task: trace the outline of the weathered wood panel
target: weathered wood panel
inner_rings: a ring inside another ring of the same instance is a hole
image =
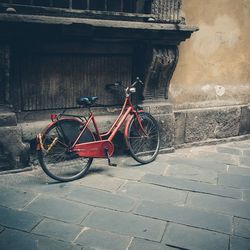
[[[39,110],[55,108],[64,108],[76,107],[75,99],[80,95],[84,95],[88,96],[95,95],[99,97],[98,105],[112,105],[120,103],[120,99],[105,90],[105,84],[114,82],[118,79],[128,83],[131,82],[132,63],[132,59],[130,55],[108,55],[72,54],[74,55],[66,54],[30,54],[22,57],[20,62],[21,70],[20,69],[21,77],[22,110]]]

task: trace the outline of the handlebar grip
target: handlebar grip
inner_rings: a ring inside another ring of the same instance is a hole
[[[136,79],[137,83],[138,82],[143,85],[145,84],[139,79],[141,78],[137,77]]]

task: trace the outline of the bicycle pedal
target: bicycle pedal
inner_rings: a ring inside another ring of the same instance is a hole
[[[117,167],[117,164],[115,163],[111,163],[110,161],[109,166]]]

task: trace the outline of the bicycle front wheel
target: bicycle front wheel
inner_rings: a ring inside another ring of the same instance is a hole
[[[140,125],[138,120],[136,116],[132,119],[130,123],[126,132],[127,136],[125,139],[129,150],[132,157],[137,161],[143,164],[151,162],[155,159],[158,154],[160,145],[160,138],[158,125],[156,120],[148,113],[143,113],[138,114],[141,120],[142,128]]]
[[[92,162],[93,158],[86,158],[80,157],[75,153],[69,150],[71,146],[74,142],[80,133],[84,126],[82,122],[72,119],[63,119],[65,120],[60,120],[47,129],[43,135],[42,142],[45,150],[38,150],[38,159],[41,166],[45,173],[50,177],[58,181],[66,182],[67,181],[72,181],[80,178],[84,176],[87,172]],[[90,130],[87,128],[79,140],[79,143],[94,141],[94,137]]]

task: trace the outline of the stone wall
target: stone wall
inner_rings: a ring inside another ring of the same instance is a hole
[[[205,143],[213,141],[218,141],[227,138],[235,137],[243,135],[250,134],[250,105],[243,105],[241,106],[233,106],[221,107],[193,109],[179,110],[174,112],[175,116],[175,135],[174,144],[179,145],[187,143],[191,143],[198,142]]]
[[[189,25],[198,25],[199,31],[194,33],[190,39],[180,45],[180,57],[170,85],[170,97],[176,109],[218,107],[229,105],[238,105],[250,103],[250,32],[250,1],[242,0],[208,0],[204,1],[196,0],[184,0],[182,7],[186,20]]]
[[[196,0],[184,0],[182,8],[187,23],[191,25],[198,25],[199,31],[193,34],[192,38],[181,44],[179,48],[180,52],[179,60],[173,77],[170,84],[170,90],[169,97],[174,106],[175,122],[175,140],[174,144],[177,146],[188,143],[203,142],[222,140],[226,138],[250,134],[250,54],[250,1],[242,0],[208,0],[204,1]]]

